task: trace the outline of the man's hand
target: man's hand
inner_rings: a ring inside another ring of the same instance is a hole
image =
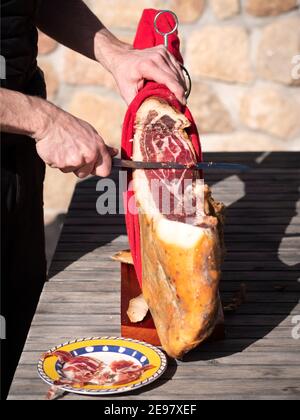
[[[174,93],[176,97],[181,103],[186,104],[185,93],[187,89],[183,72],[180,64],[168,50],[162,45],[142,50],[134,49],[128,44],[121,42],[108,31],[104,29],[95,36],[95,55],[98,61],[110,71],[114,77],[119,88],[121,94],[127,104],[130,104],[140,89],[143,87],[145,80],[151,80],[165,85]]]
[[[63,173],[73,172],[80,178],[84,178],[91,174],[105,177],[109,175],[111,170],[111,157],[118,155],[118,150],[106,146],[102,138],[93,127],[86,122],[76,118],[69,114],[53,106],[50,116],[50,122],[45,129],[37,132],[34,136],[37,142],[37,151],[39,155],[50,167],[60,169]]]
[[[106,146],[103,140],[93,127],[81,120],[58,108],[54,105],[42,99],[25,95],[17,92],[1,88],[0,91],[0,116],[1,130],[9,133],[24,134],[30,136],[36,140],[37,144],[37,151],[40,156],[49,166],[60,169],[63,172],[74,172],[78,177],[83,178],[91,174],[97,175],[103,177],[108,176],[111,170],[111,157],[117,154],[118,150]]]
[[[113,75],[116,81],[122,96],[129,105],[144,84],[144,80],[151,80],[165,85],[174,93],[176,97],[181,103],[186,104],[185,93],[186,89],[185,79],[180,65],[174,57],[162,44],[155,47],[143,50],[132,49],[124,47],[123,51],[119,52],[113,57],[110,71]]]

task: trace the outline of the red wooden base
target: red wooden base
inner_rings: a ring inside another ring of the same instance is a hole
[[[126,338],[130,338],[147,342],[153,345],[157,346],[161,345],[150,311],[143,321],[138,323],[132,323],[129,319],[127,313],[130,300],[138,296],[142,293],[135,272],[134,266],[130,264],[121,263],[121,335]],[[221,310],[220,312],[220,321],[208,341],[217,341],[225,338],[225,334],[224,319]]]

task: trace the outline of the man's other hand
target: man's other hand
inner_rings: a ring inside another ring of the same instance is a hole
[[[98,61],[104,63],[105,67],[111,72],[115,79],[121,94],[127,104],[130,104],[140,89],[144,86],[145,80],[150,80],[167,86],[175,95],[180,102],[185,105],[186,103],[185,93],[187,89],[184,75],[180,64],[168,50],[162,45],[142,50],[134,49],[129,45],[110,39],[108,46],[104,49],[105,42],[101,39],[100,43],[102,51]],[[105,51],[105,57],[103,52]]]
[[[111,173],[112,157],[118,154],[118,150],[110,147],[106,146],[102,138],[91,125],[59,109],[54,106],[50,105],[50,112],[47,126],[35,134],[37,151],[39,155],[50,167],[60,169],[63,173],[73,172],[80,178],[84,178],[91,174],[103,177],[107,176]]]

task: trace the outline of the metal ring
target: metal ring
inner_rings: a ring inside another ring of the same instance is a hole
[[[178,28],[178,26],[179,24],[177,15],[173,12],[168,10],[159,11],[154,20],[154,25],[156,32],[165,37],[166,36],[173,34]],[[175,26],[171,31],[164,33],[166,32],[162,32],[158,29],[157,22],[158,18],[165,13],[169,13],[174,16],[175,22]]]
[[[164,37],[165,48],[166,47],[168,47],[168,36],[172,34],[178,29],[179,23],[177,15],[173,12],[169,10],[163,10],[159,12],[158,12],[154,20],[154,26],[157,33]],[[174,17],[175,21],[175,26],[171,31],[164,33],[166,32],[161,32],[158,28],[157,22],[159,17],[165,13],[169,13]],[[181,67],[185,74],[188,80],[188,88],[185,94],[186,100],[190,95],[192,87],[192,83],[190,75],[187,69],[182,65],[181,66]]]
[[[188,80],[188,83],[189,81],[187,92],[186,90],[185,95],[185,96],[187,100],[190,95],[192,87],[192,84],[191,77],[188,71],[185,66],[181,64],[181,67],[185,74]]]

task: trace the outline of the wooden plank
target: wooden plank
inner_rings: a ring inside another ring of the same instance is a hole
[[[226,333],[227,339],[250,339],[258,342],[269,335],[272,335],[272,337],[281,340],[286,338],[291,342],[291,333],[293,326],[291,322],[289,326],[285,328],[279,327],[275,322],[273,325],[261,325],[258,323],[257,325],[253,325],[249,326],[245,325],[241,326],[227,326]],[[293,342],[297,352],[299,352],[299,348],[300,346],[299,342]],[[245,315],[244,318],[246,321],[248,316]],[[286,346],[285,350],[290,347]],[[260,321],[264,323],[268,321]],[[240,323],[244,322],[241,319]],[[226,323],[228,320],[226,318]]]
[[[237,218],[231,215],[231,211],[230,210],[226,217],[226,226],[234,226],[238,225],[243,226],[253,226],[266,225],[266,224],[274,226],[280,225],[281,226],[286,226],[288,223],[291,216],[287,217],[268,217],[256,217],[256,218],[244,216]],[[73,231],[79,226],[102,226],[111,225],[109,226],[125,225],[125,220],[121,215],[120,217],[116,216],[98,216],[96,217],[92,216],[88,218],[86,217],[67,217],[65,223],[65,227],[73,226]],[[292,225],[300,225],[300,216],[292,218]]]
[[[264,193],[263,195],[255,193],[249,193],[247,190],[247,194],[240,200],[247,202],[255,202],[259,201],[266,202],[274,202],[281,201],[288,202],[290,207],[292,202],[297,202],[299,198],[299,192],[295,189],[294,193],[289,193],[285,192],[281,193],[273,191],[272,193]],[[96,201],[102,194],[95,191],[90,194],[79,195],[75,195],[72,201],[72,205],[76,203],[83,203],[96,205]],[[215,198],[218,200],[236,200],[236,195],[234,191],[220,191],[218,190],[215,194]],[[116,202],[117,198],[114,193],[105,195],[112,199]]]
[[[228,272],[224,271],[222,275],[222,281],[236,281],[240,283],[248,281],[257,281],[261,280],[267,282],[269,281],[274,282],[281,282],[283,285],[286,280],[290,281],[294,280],[296,282],[299,276],[297,272],[291,271],[270,271],[260,272],[246,271],[238,272],[230,271]],[[105,270],[106,269],[95,269],[91,271],[86,270],[80,271],[65,270],[62,272],[50,272],[51,279],[57,279],[64,280],[64,279],[88,281],[94,280],[92,281],[102,280],[106,282],[119,279],[119,273],[118,268]]]
[[[287,348],[286,351],[268,351],[264,352],[260,350],[254,352],[246,351],[235,353],[237,352],[218,352],[220,351],[210,352],[207,356],[198,351],[193,351],[184,357],[183,361],[178,361],[170,360],[169,363],[170,366],[190,363],[194,365],[204,366],[208,365],[229,366],[245,365],[260,366],[298,366],[298,370],[300,374],[299,359],[299,351],[289,351]],[[32,365],[37,363],[41,356],[40,350],[31,352],[29,351],[24,351],[20,360],[20,365]],[[67,340],[63,340],[62,343],[67,341],[69,339],[73,339],[76,335],[68,338]],[[90,335],[85,335],[82,337],[90,337]],[[53,335],[51,340],[54,340]]]
[[[237,271],[241,272],[246,271],[290,271],[288,272],[295,271],[300,274],[299,265],[291,266],[287,266],[279,260],[272,261],[268,262],[242,261],[229,261],[225,260],[223,264],[223,271]],[[119,268],[116,262],[112,261],[110,257],[108,257],[101,259],[92,259],[75,261],[69,260],[56,261],[53,263],[51,268],[53,272],[58,272],[62,270],[69,271],[90,271],[102,269],[107,270],[111,269],[114,270]],[[298,263],[300,263],[300,259],[298,259]]]
[[[189,365],[179,366],[176,371],[176,377],[179,379],[184,379],[204,377],[207,379],[213,379],[217,373],[219,379],[240,379],[243,377],[250,379],[278,378],[289,379],[287,378],[299,379],[299,372],[296,368],[296,366],[276,366],[271,371],[269,367],[262,366],[255,368],[252,366],[231,366],[230,370],[214,366],[198,366],[194,364],[193,366]],[[18,378],[30,380],[34,369],[36,365],[24,365]],[[172,379],[172,371],[167,371],[164,376],[164,380],[168,380]]]
[[[246,303],[299,303],[299,297],[293,292],[275,293],[254,293],[248,291],[246,294]],[[44,290],[41,302],[48,301],[57,303],[60,302],[82,303],[82,292],[76,292],[70,287],[67,293],[65,289],[63,293],[58,286],[56,291],[52,291]],[[103,302],[115,302],[117,298],[117,293],[114,291],[102,291],[100,283],[98,289],[92,292],[85,291],[84,297],[88,302],[101,304]],[[225,302],[230,302],[234,294],[231,292],[222,292],[222,300]],[[99,299],[99,295],[101,295],[101,299]]]
[[[107,252],[115,253],[121,250],[128,249],[129,246],[128,241],[125,244],[125,249],[124,247],[124,243],[118,243],[114,242],[114,243],[97,241],[92,243],[81,243],[82,247],[81,248],[79,243],[73,242],[62,242],[60,241],[57,246],[56,251],[63,251],[68,250],[73,251],[73,250],[82,252],[83,253],[94,251],[98,249],[98,250],[102,250],[103,249]]]
[[[272,304],[267,305],[263,303],[244,303],[236,312],[237,315],[244,314],[256,314],[261,315],[280,314],[284,315],[289,314],[299,315],[300,311],[300,305],[296,305],[288,303],[277,302],[272,302]],[[80,314],[119,314],[120,308],[120,304],[114,300],[111,302],[108,301],[104,302],[92,302],[86,301],[80,304]],[[67,300],[62,302],[49,302],[42,299],[39,306],[39,313],[49,314],[50,313],[58,314],[66,311],[70,314],[78,314],[78,303],[71,302]]]
[[[253,326],[246,329],[243,327],[231,327],[226,329],[226,339],[223,343],[227,344],[207,348],[202,345],[199,351],[204,351],[211,353],[212,351],[222,353],[239,353],[243,351],[256,352],[259,346],[261,352],[270,352],[274,351],[283,352],[288,348],[289,352],[299,352],[299,348],[300,344],[296,340],[292,340],[291,333],[291,328],[276,328],[276,332],[270,334],[270,327],[264,326]],[[42,328],[37,329],[34,333],[29,336],[27,340],[27,344],[24,352],[37,351],[41,354],[49,349],[54,347],[60,343],[64,343],[76,338],[111,336],[120,337],[119,320],[118,325],[114,326],[109,330],[107,325],[94,325],[87,332],[83,325],[60,325],[56,334],[51,334],[47,337],[38,338],[37,331],[42,331]],[[44,331],[57,328],[54,324],[50,325],[46,324],[42,326]],[[273,336],[262,346],[261,342],[268,334]]]
[[[221,343],[226,343],[219,346],[217,344],[213,347],[207,347],[202,344],[199,351],[205,351],[209,353],[227,353],[231,354],[245,351],[256,352],[259,346],[261,352],[282,352],[282,347],[284,347],[284,352],[286,351],[299,353],[299,341],[292,340],[291,331],[292,322],[289,327],[277,327],[277,325],[267,326],[235,326],[226,326],[226,339]],[[69,321],[66,325],[59,325],[51,324],[33,325],[33,330],[28,337],[24,353],[33,351],[37,351],[41,354],[51,348],[61,343],[67,342],[76,338],[83,338],[107,336],[120,336],[120,321],[119,317],[113,317],[119,320],[109,328],[99,317],[100,323],[96,325],[93,323],[88,328],[82,324]],[[47,331],[47,336],[43,336],[43,331]],[[39,332],[42,336],[38,336]]]
[[[202,399],[211,398],[216,399],[220,396],[230,398],[234,395],[240,398],[247,396],[247,398],[267,399],[271,396],[278,398],[299,398],[300,394],[299,380],[289,378],[288,380],[279,378],[246,380],[241,379],[231,380],[232,379],[218,381],[201,378],[187,380],[181,379],[173,379],[166,381],[162,379],[157,381],[156,385],[150,386],[141,391],[136,391],[129,396],[117,397],[114,396],[113,399],[123,399],[127,400],[134,399],[176,399]],[[21,395],[29,397],[33,395],[39,396],[43,398],[47,390],[46,386],[41,386],[39,379],[32,379],[29,387],[27,380],[19,379],[15,383],[11,394],[17,397]],[[96,398],[80,397],[69,394],[63,400],[76,400],[80,398],[85,400],[94,399]],[[213,390],[213,398],[212,395],[212,388]]]
[[[291,328],[293,319],[292,315],[288,313],[284,316],[276,314],[266,314],[263,316],[255,313],[253,314],[243,315],[239,315],[238,317],[234,315],[230,316],[226,316],[226,325],[232,327],[238,327],[236,326],[243,327],[247,326],[247,328],[251,326],[255,327],[256,326],[280,327],[287,327],[289,330],[289,334],[291,334]]]
[[[60,242],[57,247],[57,252],[64,251],[70,252],[77,251],[83,252],[82,254],[90,252],[96,249],[103,249],[104,245],[107,252],[110,250],[112,255],[117,252],[128,248],[129,247],[128,243],[120,243],[116,242],[112,243],[102,242],[98,240],[93,242]],[[261,243],[251,242],[241,243],[228,242],[227,240],[226,247],[227,253],[232,252],[277,252],[279,244],[276,247],[272,242]],[[292,242],[294,241],[289,238],[283,239],[280,245],[280,252],[288,252],[291,254],[295,252],[297,253],[300,249]]]
[[[60,239],[61,242],[73,242],[71,243],[78,242],[86,242],[102,244],[108,243],[108,242],[112,244],[126,244],[125,247],[128,243],[128,239],[126,235],[111,234],[107,234],[101,233],[101,235],[97,234],[81,234],[73,233],[71,234],[63,234]]]
[[[215,353],[222,355],[230,354],[243,351],[249,353],[256,353],[257,351],[262,353],[285,352],[287,348],[290,353],[294,352],[299,353],[300,345],[297,340],[293,340],[291,336],[275,336],[268,339],[261,339],[259,340],[255,337],[247,337],[243,338],[229,337],[225,340],[207,344],[201,344],[197,350],[197,354],[208,353],[208,354]],[[57,345],[57,340],[56,343],[50,338],[43,340],[38,340],[36,336],[31,336],[28,340],[26,348],[24,352],[38,352],[41,354]],[[61,340],[62,343],[65,342],[64,335]],[[76,336],[79,338],[82,336]]]
[[[258,182],[254,181],[247,183],[247,193],[263,194],[267,193],[294,193],[294,194],[298,192],[297,185],[297,181],[289,184],[282,182],[278,182],[272,181],[267,183],[263,180]],[[212,182],[212,191],[216,190],[221,193],[224,191],[231,193],[240,188],[243,179],[238,177],[234,177],[226,178],[227,182],[222,182],[221,187],[223,188],[219,188],[219,183],[213,184]],[[76,195],[88,195],[97,194],[99,197],[100,192],[96,190],[96,184],[84,184],[76,187]]]
[[[257,226],[253,225],[247,226],[249,225],[227,225],[225,228],[225,235],[229,235],[239,233],[243,235],[247,235],[250,233],[263,235],[272,234],[274,235],[279,234],[282,236],[284,235],[288,225],[275,225],[269,224],[263,226],[259,225]],[[293,224],[289,226],[287,235],[299,235],[298,240],[300,237],[300,225],[295,225]]]
[[[270,212],[270,209],[264,209],[257,207],[256,211],[251,210],[251,214],[249,214],[249,210],[245,209],[235,209],[234,205],[230,206],[226,209],[226,215],[229,217],[239,218],[244,217],[253,217],[257,219],[264,217],[285,217],[285,220],[290,219],[296,214],[295,204],[291,204],[290,208],[286,209],[277,209],[273,208]],[[88,222],[93,217],[100,220],[102,219],[107,221],[107,223],[114,223],[114,221],[125,217],[122,215],[106,215],[102,216],[97,213],[96,209],[70,209],[67,218],[66,216],[66,221],[76,218],[84,219]]]
[[[250,164],[251,162],[255,163],[257,159],[263,155],[266,155],[262,163],[258,164],[263,167],[269,163],[275,168],[284,166],[290,167],[299,167],[299,152],[273,152],[267,153],[267,155],[263,152],[257,151],[259,152],[246,152],[248,153],[240,152],[221,153],[215,152],[204,152],[204,158],[210,160],[217,162],[222,162],[222,158],[227,160],[226,162],[240,163],[241,162]]]
[[[299,164],[294,166],[292,164],[286,163],[283,164],[284,166],[273,167],[272,165],[255,165],[251,162],[248,161],[249,170],[243,171],[237,171],[214,169],[210,169],[204,172],[205,173],[204,178],[209,179],[214,176],[222,176],[237,175],[242,177],[255,174],[255,175],[263,173],[268,174],[272,174],[277,175],[282,173],[287,174],[296,174],[300,173]],[[115,181],[119,181],[119,173],[121,172],[125,173],[126,171],[117,170],[119,171],[112,170],[112,177]],[[96,184],[102,178],[93,177],[89,179],[82,182],[92,183]],[[242,163],[247,164],[246,159]]]
[[[258,251],[264,252],[273,251],[277,251],[279,246],[281,251],[288,251],[291,253],[298,252],[299,248],[298,243],[295,243],[294,238],[284,237],[274,242],[250,242],[252,241],[246,242],[238,242],[226,241],[226,248],[228,252],[247,251],[247,252]]]
[[[225,229],[225,233],[229,235],[236,233],[247,234],[252,233],[256,233],[261,234],[262,232],[265,234],[269,233],[274,234],[283,234],[287,228],[286,224],[282,225],[275,225],[270,224],[262,226],[258,225],[259,226],[251,225],[226,225]],[[84,233],[82,234],[90,233],[97,234],[101,235],[106,233],[113,234],[121,234],[126,235],[126,227],[123,225],[111,225],[107,224],[105,225],[78,225],[76,228],[76,233],[79,234]],[[300,224],[298,225],[291,225],[289,229],[289,234],[299,234],[300,238]],[[74,226],[66,225],[63,230],[63,235],[72,234],[74,231]]]
[[[263,201],[258,202],[254,200],[246,200],[242,199],[234,203],[234,207],[238,209],[252,209],[250,210],[257,209],[267,209],[271,211],[273,209],[293,209],[294,207],[290,200],[285,201],[281,200]],[[91,201],[77,202],[72,200],[72,202],[70,206],[70,210],[84,209],[85,210],[91,210],[95,209],[96,201]],[[300,178],[300,172],[299,175]]]
[[[104,258],[111,258],[115,250],[117,252],[120,248],[119,246],[110,246],[109,244],[106,246],[90,247],[90,249],[86,251],[74,250],[65,250],[58,248],[55,255],[55,261],[74,259],[79,259],[86,260],[84,259],[98,260],[103,257]],[[272,251],[265,251],[264,253],[253,251],[244,251],[244,250],[232,252],[226,254],[226,260],[231,260],[236,261],[237,259],[243,261],[246,259],[246,261],[261,261],[259,260],[275,261],[281,257],[294,259],[296,262],[300,256],[300,252],[298,249],[292,256],[289,250],[285,250],[280,248]]]
[[[226,221],[228,220],[229,224],[234,224],[247,225],[247,221],[251,220],[253,224],[260,223],[262,219],[270,220],[270,223],[275,224],[279,224],[271,221],[274,219],[281,219],[281,224],[285,225],[292,224],[298,224],[298,218],[296,221],[296,213],[295,206],[293,206],[289,209],[273,209],[271,210],[258,208],[250,209],[237,209],[233,206],[226,208]],[[111,216],[110,215],[102,216],[98,215],[96,211],[90,210],[75,210],[68,214],[70,214],[65,221],[67,226],[72,225],[74,219],[75,223],[73,225],[87,226],[92,225],[96,225],[96,226],[105,224],[112,225],[116,224],[118,225],[125,224],[123,216],[117,216],[119,215]],[[85,217],[82,215],[86,212],[87,213]]]
[[[253,163],[256,159],[262,155],[266,155],[265,159],[271,160],[272,163],[278,162],[279,164],[282,162],[289,162],[289,161],[297,163],[299,167],[299,158],[300,152],[289,151],[283,152],[285,151],[275,152],[267,152],[261,151],[249,152],[233,151],[228,153],[222,152],[204,152],[204,158],[214,161],[218,162],[222,162],[222,159],[226,159],[226,162],[239,162],[243,160],[248,161],[246,162],[253,161]]]
[[[88,326],[86,321],[89,315],[90,317],[91,326],[100,325],[107,325],[107,320],[111,321],[111,326],[118,325],[120,316],[120,312],[116,314],[105,314],[101,313],[97,314],[81,314],[79,317],[78,314],[71,314],[67,312],[55,314],[43,313],[38,309],[36,316],[33,321],[33,327],[37,326],[39,320],[43,319],[45,323],[48,318],[50,325],[58,327],[65,322],[67,326],[70,321],[72,326],[77,317],[78,326]],[[270,315],[266,314],[263,316],[256,314],[239,314],[239,316],[235,316],[235,314],[230,315],[226,314],[226,325],[228,328],[237,327],[247,327],[246,330],[250,327],[271,327],[284,328],[288,329],[288,334],[291,335],[291,328],[293,325],[293,315],[289,314],[285,314],[285,316],[273,314]]]
[[[51,279],[51,281],[46,284],[47,291],[55,291],[60,290],[61,293],[69,292],[70,290],[83,293],[88,292],[95,292],[100,293],[105,292],[109,292],[118,294],[120,289],[120,282],[117,280],[107,282],[103,284],[98,280],[80,282],[70,279],[59,280]],[[267,293],[270,295],[280,295],[292,292],[300,292],[300,283],[293,281],[284,281],[284,283],[277,283],[257,281],[252,281],[246,283],[246,293],[254,292],[262,294]],[[223,292],[233,292],[240,289],[241,282],[235,281],[221,281],[220,286]],[[281,286],[285,286],[282,289]]]
[[[288,251],[278,253],[277,251],[273,252],[264,252],[260,253],[256,252],[227,252],[225,262],[227,263],[231,262],[233,265],[241,263],[258,264],[262,261],[266,263],[272,263],[276,265],[282,264],[281,260],[284,259],[284,264],[289,263],[291,267],[300,262],[300,252],[291,253]],[[53,263],[54,264],[62,262],[66,263],[69,262],[81,261],[98,262],[102,259],[106,261],[111,259],[112,255],[112,252],[103,247],[104,248],[99,248],[86,253],[78,251],[57,251],[55,255],[55,259]]]
[[[99,246],[106,243],[117,244],[126,244],[128,247],[128,241],[127,236],[123,235],[104,233],[85,233],[80,234],[74,233],[67,233],[62,235],[60,239],[61,243],[68,242],[74,243],[77,242],[85,243],[83,242],[99,244],[97,245]],[[236,242],[240,243],[247,242],[253,243],[272,242],[276,241],[279,242],[283,239],[282,235],[278,234],[261,233],[255,234],[248,233],[243,234],[227,233],[226,238],[226,243],[231,243]],[[292,246],[297,247],[296,250],[299,250],[300,246],[300,236],[286,235],[285,240],[287,242]]]
[[[77,314],[63,313],[65,314],[56,314],[42,313],[38,310],[33,321],[32,326],[33,328],[45,325],[48,325],[56,328],[56,332],[59,332],[58,327],[63,326],[71,327],[72,326],[81,326],[85,327],[88,325],[94,329],[92,335],[95,335],[94,327],[109,326],[115,331],[115,327],[120,327],[120,314],[113,315],[111,314],[82,314],[79,318]],[[283,317],[280,315],[273,315],[275,314],[261,316],[256,314],[254,315],[250,315],[240,314],[238,317],[234,315],[226,315],[226,326],[228,331],[238,331],[239,328],[244,328],[246,334],[251,331],[251,333],[255,332],[254,328],[257,327],[258,331],[255,337],[259,337],[261,330],[258,328],[269,327],[277,327],[281,337],[284,332],[290,339],[291,335],[291,331],[293,316],[291,315]],[[62,328],[62,332],[70,331]],[[250,327],[254,327],[252,331]],[[44,338],[47,339],[48,335]]]

